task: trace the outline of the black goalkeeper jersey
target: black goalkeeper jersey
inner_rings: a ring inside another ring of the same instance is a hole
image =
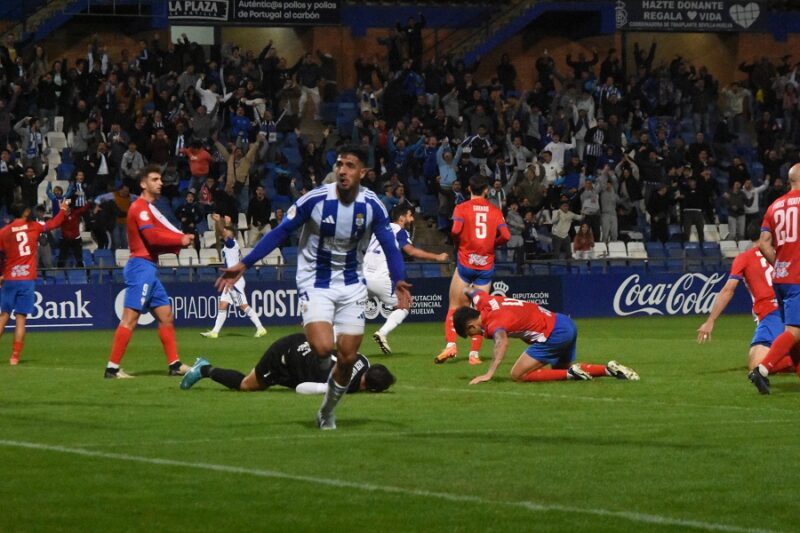
[[[301,333],[297,333],[280,338],[269,347],[256,367],[256,372],[260,381],[268,386],[278,385],[293,388],[304,382],[326,383],[335,362],[335,357],[319,358],[313,353],[305,335]],[[360,353],[354,366],[348,390],[350,393],[359,391],[361,378],[369,367],[369,360]]]

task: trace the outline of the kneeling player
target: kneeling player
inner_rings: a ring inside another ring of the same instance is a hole
[[[320,358],[313,353],[305,334],[299,333],[279,338],[266,351],[257,365],[246,376],[239,371],[213,367],[206,359],[200,357],[182,379],[181,389],[189,389],[202,378],[209,378],[231,389],[243,391],[260,391],[276,385],[292,388],[302,394],[324,394],[327,389],[327,382],[335,361],[334,357]],[[381,392],[387,389],[395,382],[395,378],[385,366],[379,364],[372,366],[364,355],[358,353],[358,358],[353,367],[347,392],[352,393],[362,391]]]
[[[494,340],[493,360],[487,373],[473,379],[469,384],[475,384],[490,381],[501,363],[507,350],[509,337],[520,338],[530,346],[521,354],[511,370],[512,380],[520,382],[556,381],[563,380],[590,380],[594,377],[608,376],[629,380],[638,380],[639,376],[635,371],[612,360],[605,365],[575,363],[576,353],[577,330],[574,323],[568,316],[551,312],[534,303],[490,295],[480,290],[469,290],[465,292],[476,308],[462,307],[455,312],[453,319],[455,330],[462,338],[481,334]]]

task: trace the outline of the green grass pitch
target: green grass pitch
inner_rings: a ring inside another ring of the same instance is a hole
[[[700,317],[579,320],[579,361],[604,363],[613,358],[638,370],[642,380],[630,383],[607,378],[586,382],[514,384],[506,376],[523,345],[515,340],[496,381],[473,387],[467,381],[487,368],[467,365],[465,343],[458,359],[438,367],[431,362],[443,343],[440,324],[405,324],[389,338],[396,355],[382,357],[369,337],[361,350],[392,369],[399,381],[389,394],[346,396],[338,411],[338,431],[322,433],[312,423],[321,398],[301,396],[284,389],[251,394],[231,392],[206,379],[189,391],[179,390],[179,379],[169,378],[155,331],[137,331],[122,366],[138,379],[113,381],[101,379],[112,332],[29,333],[21,366],[7,366],[11,337],[6,333],[0,347],[0,531],[515,531],[668,531],[701,529],[724,531],[797,531],[800,514],[799,379],[792,374],[773,377],[773,395],[762,398],[746,379],[745,361],[753,324],[748,316],[722,317],[710,345],[698,346],[694,339]],[[268,343],[297,328],[273,327],[266,339],[252,339],[252,329],[227,328],[218,340],[203,339],[195,328],[178,330],[179,343],[185,363],[202,353],[216,365],[249,371]],[[492,343],[486,343],[481,354],[488,360]]]

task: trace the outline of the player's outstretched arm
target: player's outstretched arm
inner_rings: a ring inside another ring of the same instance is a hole
[[[733,297],[736,288],[740,280],[731,277],[726,283],[717,298],[708,318],[697,330],[697,342],[701,344],[711,339],[711,334],[713,330],[716,319],[722,314]]]
[[[485,374],[473,378],[470,382],[471,385],[490,381],[499,366],[503,360],[508,346],[508,336],[504,330],[498,330],[494,336],[494,342],[493,359],[489,369]]]
[[[446,253],[437,254],[425,251],[410,244],[407,244],[401,249],[407,254],[412,257],[424,260],[444,262],[449,260],[449,255]]]

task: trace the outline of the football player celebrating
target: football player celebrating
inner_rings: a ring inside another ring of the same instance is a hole
[[[391,279],[387,260],[380,243],[373,234],[364,257],[364,274],[369,295],[377,297],[387,308],[393,309],[383,326],[373,334],[373,339],[384,353],[391,354],[391,349],[387,338],[388,334],[401,324],[409,314],[409,309],[399,309],[397,297],[392,288]],[[411,242],[408,231],[414,223],[414,213],[412,208],[407,206],[395,206],[392,210],[390,227],[395,236],[399,249],[414,258],[430,261],[446,261],[450,258],[447,253],[436,254],[428,252],[414,246]]]
[[[550,311],[534,303],[490,295],[483,291],[467,289],[466,294],[476,308],[462,307],[455,312],[453,321],[456,332],[463,337],[481,335],[494,339],[494,351],[492,363],[486,373],[471,380],[470,385],[490,381],[503,360],[508,347],[508,338],[518,338],[530,345],[518,358],[511,371],[512,380],[519,382],[534,382],[568,380],[590,380],[594,377],[608,376],[628,380],[638,380],[639,376],[635,371],[614,361],[609,361],[606,365],[588,364],[579,365],[575,362],[576,356],[577,330],[575,324],[568,316]]]
[[[265,336],[267,332],[252,307],[248,305],[245,290],[246,282],[244,278],[240,278],[231,288],[226,288],[219,297],[217,314],[214,327],[208,331],[199,333],[204,337],[216,339],[226,320],[229,306],[234,305],[243,311],[256,328],[255,337],[259,338]],[[212,216],[217,234],[223,236],[223,247],[222,251],[226,267],[230,267],[240,262],[242,258],[241,250],[235,238],[235,229],[232,225],[231,219],[227,216],[223,218],[215,212]]]
[[[178,352],[171,306],[166,291],[157,276],[157,261],[159,254],[178,253],[180,249],[191,245],[194,240],[194,235],[182,233],[169,222],[153,204],[160,196],[162,185],[161,170],[156,164],[143,168],[140,175],[141,196],[131,204],[127,216],[127,232],[131,255],[124,269],[126,288],[123,315],[115,334],[104,378],[132,378],[120,368],[120,364],[141,314],[151,310],[159,324],[158,332],[167,360],[170,375],[183,375],[189,367],[181,363]]]
[[[449,306],[445,323],[445,332],[446,346],[436,357],[434,361],[438,365],[457,356],[456,333],[453,327],[453,317],[456,310],[468,304],[464,291],[470,286],[485,291],[489,289],[494,271],[494,248],[506,243],[510,238],[510,233],[501,211],[487,200],[488,182],[485,177],[477,175],[470,178],[469,188],[471,199],[456,206],[453,216],[452,236],[458,247],[456,271],[453,275],[449,291]],[[480,364],[479,350],[482,343],[482,335],[473,336],[469,359],[470,364]]]
[[[204,358],[200,357],[182,379],[181,388],[187,390],[204,378],[208,378],[230,389],[242,391],[260,391],[276,385],[291,388],[302,394],[324,394],[327,390],[327,382],[335,361],[335,357],[319,358],[313,353],[305,334],[297,333],[278,339],[268,348],[254,368],[246,375],[238,371],[214,367]],[[359,353],[356,362],[353,366],[347,393],[353,393],[362,391],[381,392],[389,388],[396,380],[384,365],[371,365],[366,357]]]
[[[758,226],[753,225],[748,230],[748,235],[753,242],[753,247],[741,253],[734,259],[729,277],[717,298],[708,318],[697,330],[697,341],[701,344],[709,341],[716,321],[732,299],[739,282],[743,281],[752,298],[752,313],[756,318],[757,326],[750,345],[748,369],[752,370],[758,366],[766,355],[775,338],[783,332],[783,324],[772,285],[773,268],[769,265],[758,247],[760,232]],[[786,355],[775,368],[774,372],[790,370],[794,368],[791,357]]]
[[[18,202],[10,206],[10,214],[16,218],[0,230],[0,261],[2,274],[0,295],[2,303],[0,305],[0,338],[10,318],[11,312],[15,313],[15,330],[10,365],[17,365],[23,348],[26,329],[26,317],[34,311],[35,295],[35,282],[37,278],[38,244],[41,233],[57,228],[61,225],[69,210],[68,202],[60,203],[59,212],[55,217],[45,223],[30,220],[32,209]]]

